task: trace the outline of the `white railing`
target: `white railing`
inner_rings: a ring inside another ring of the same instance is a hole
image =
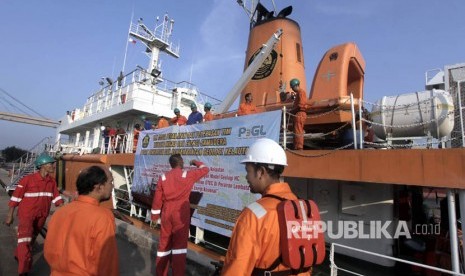
[[[67,112],[69,122],[74,122],[102,112],[117,106],[126,104],[136,98],[153,100],[156,92],[158,96],[165,96],[170,102],[174,99],[173,95],[173,91],[180,90],[182,94],[180,98],[186,98],[196,100],[199,93],[197,87],[193,84],[185,81],[176,83],[167,79],[159,78],[161,82],[154,84],[152,82],[152,77],[149,73],[142,69],[137,69],[114,82],[110,79],[107,86],[102,86],[101,89],[89,97],[83,107],[72,110]]]
[[[401,259],[372,252],[336,243],[332,243],[330,249],[330,262],[331,276],[336,276],[339,270],[353,275],[365,275],[354,271],[340,267],[336,264],[335,259],[336,247],[343,248],[347,250],[357,252],[368,255],[402,263],[427,269],[435,271],[452,275],[461,275],[465,276],[465,274],[463,274],[444,269],[431,266],[420,263],[410,261]]]

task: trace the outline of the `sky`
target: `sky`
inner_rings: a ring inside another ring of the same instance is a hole
[[[0,90],[5,91],[46,118],[59,120],[70,110],[84,106],[86,98],[98,90],[100,77],[111,76],[114,80],[123,66],[129,23],[134,13],[134,19],[142,18],[149,28],[154,28],[157,15],[161,18],[166,13],[175,20],[172,40],[181,47],[179,60],[165,55],[161,57],[164,77],[177,82],[187,80],[195,84],[201,92],[222,100],[242,74],[247,43],[249,26],[248,16],[235,0],[40,0],[0,0]],[[436,1],[432,0],[350,0],[275,0],[277,12],[291,4],[294,12],[288,17],[300,23],[303,45],[308,94],[317,65],[327,50],[336,45],[348,42],[356,43],[366,61],[364,95],[365,101],[374,102],[382,97],[424,90],[426,71],[447,65],[465,62],[465,19],[463,15],[465,0]],[[45,137],[55,137],[55,129],[5,121],[0,121],[0,149],[11,146],[29,149]],[[138,43],[128,45],[126,71],[133,70],[137,64],[147,68],[148,60],[143,53],[144,48]],[[18,112],[5,99],[5,95],[0,92],[0,112]],[[271,0],[262,0],[266,8],[272,9]]]

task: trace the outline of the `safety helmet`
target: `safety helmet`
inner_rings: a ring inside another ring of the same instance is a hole
[[[177,108],[175,108],[174,111],[175,115],[177,113],[180,113],[180,110]]]
[[[204,107],[210,109],[212,108],[212,104],[208,102],[206,103],[205,103]]]
[[[295,86],[300,85],[300,81],[296,78],[295,78],[291,80],[290,83],[291,88]]]
[[[37,157],[37,158],[34,163],[34,165],[37,167],[35,168],[39,168],[43,165],[50,163],[55,163],[56,161],[55,159],[44,153]]]
[[[285,152],[281,146],[276,142],[268,138],[260,138],[255,141],[247,150],[245,155],[245,159],[242,160],[241,163],[259,163],[275,165],[280,165],[287,166],[287,158]]]
[[[197,105],[195,103],[191,103],[190,108],[192,109],[197,108]]]

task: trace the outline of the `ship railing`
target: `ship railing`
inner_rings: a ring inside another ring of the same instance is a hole
[[[352,149],[375,148],[431,148],[435,147],[440,148],[445,148],[445,145],[457,139],[458,138],[447,137],[433,138],[430,131],[425,132],[425,136],[405,137],[394,138],[388,136],[386,140],[377,139],[374,135],[374,126],[392,129],[397,129],[415,127],[422,127],[426,129],[431,125],[438,127],[440,122],[454,115],[454,111],[450,111],[439,115],[432,119],[410,124],[399,124],[395,125],[378,123],[371,120],[369,111],[364,107],[367,105],[377,105],[360,99],[354,99],[352,93],[347,100],[349,103],[351,118],[344,124],[340,124],[329,130],[325,133],[307,133],[303,134],[305,140],[309,140],[322,139],[326,136],[332,135],[335,133],[342,133],[352,137],[345,142],[346,146],[337,149],[348,148],[348,143]],[[285,140],[283,145],[286,149],[286,142],[293,139],[291,137],[296,135],[288,128],[294,119],[295,115],[286,110],[284,105],[283,114],[284,112],[281,140]],[[332,115],[342,109],[340,105],[335,105],[333,108],[322,113],[308,114],[307,119],[311,121],[315,118]],[[434,97],[420,103],[434,102]],[[455,115],[456,119],[462,116]]]
[[[330,276],[336,276],[338,273],[338,271],[344,272],[353,275],[363,275],[356,271],[346,269],[337,265],[335,258],[336,248],[342,248],[346,252],[356,252],[361,254],[368,255],[372,256],[376,258],[380,258],[385,260],[397,262],[425,269],[447,274],[452,275],[461,275],[465,276],[465,274],[460,273],[449,270],[428,265],[421,263],[411,261],[389,256],[352,247],[336,243],[331,243],[329,261],[330,259]],[[351,256],[354,254],[350,254]]]
[[[133,133],[126,133],[122,134],[117,134],[114,136],[103,137],[99,138],[98,146],[95,148],[88,145],[84,140],[77,141],[67,140],[69,141],[62,140],[58,142],[54,148],[56,152],[71,154],[77,154],[81,155],[86,154],[106,154],[129,153],[133,153],[132,140]]]
[[[300,134],[306,139],[322,139],[326,136],[332,135],[341,131],[351,126],[357,126],[355,127],[351,127],[353,134],[353,142],[336,149],[335,150],[343,149],[351,147],[355,149],[363,149],[364,139],[365,133],[356,129],[365,129],[365,125],[362,125],[362,120],[357,120],[357,116],[362,119],[363,108],[361,104],[362,100],[360,99],[354,99],[352,92],[349,99],[345,100],[350,102],[350,106],[351,120],[324,133],[308,133]],[[284,148],[287,149],[288,140],[291,140],[296,134],[292,131],[289,130],[289,126],[295,118],[295,114],[287,110],[286,104],[282,108],[282,131],[280,134],[280,139]],[[331,115],[338,111],[341,107],[341,105],[335,105],[333,109],[317,114],[306,115],[308,119]],[[356,113],[356,107],[358,107],[358,113]]]
[[[156,78],[144,69],[140,67],[125,75],[118,77],[116,82],[109,78],[103,78],[102,83],[104,79],[109,85],[103,86],[98,91],[88,98],[84,106],[67,112],[69,123],[81,120],[93,115],[103,112],[116,106],[123,105],[135,100],[140,101],[147,101],[153,103],[156,97],[164,96],[171,106],[173,100],[175,100],[172,93],[176,91],[181,91],[181,98],[187,98],[197,102],[199,93],[197,87],[193,84],[187,81],[175,82],[159,77]]]
[[[7,187],[7,190],[14,190],[15,186],[16,186],[18,181],[24,176],[31,173],[35,172],[36,169],[34,163],[37,157],[41,154],[45,152],[49,152],[51,147],[52,137],[45,137],[40,141],[28,150],[27,149],[26,153],[16,160],[12,162],[13,165],[9,173],[10,179],[10,183]]]
[[[118,134],[114,136],[103,137],[101,140],[100,145],[100,154],[110,154],[127,153],[131,153],[133,152],[132,141],[132,136],[134,135],[127,133],[123,134]]]

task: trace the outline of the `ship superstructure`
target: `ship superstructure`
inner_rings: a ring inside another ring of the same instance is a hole
[[[101,87],[89,97],[83,106],[67,112],[57,130],[57,139],[59,151],[65,153],[128,153],[133,151],[133,139],[132,132],[136,123],[144,127],[144,121],[157,122],[160,117],[170,118],[174,116],[173,109],[177,108],[181,110],[181,114],[186,116],[191,112],[190,105],[195,103],[200,111],[204,109],[200,99],[200,93],[195,85],[187,81],[175,82],[163,77],[160,59],[160,55],[164,53],[174,58],[179,58],[179,46],[170,41],[174,22],[166,13],[160,23],[151,31],[142,20],[130,23],[129,36],[131,41],[138,40],[146,46],[146,53],[149,58],[148,68],[138,67],[128,73],[121,72],[115,79],[109,78],[102,78],[100,82]],[[112,136],[113,141],[105,143],[103,135],[106,126],[119,130],[118,135]],[[62,139],[64,136],[68,136],[68,140]]]

